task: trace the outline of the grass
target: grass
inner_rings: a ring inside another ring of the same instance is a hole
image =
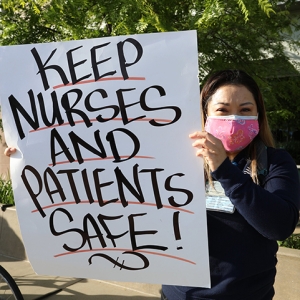
[[[12,183],[10,178],[8,179],[2,176],[0,176],[0,202],[3,204],[14,204],[14,198],[13,194]]]

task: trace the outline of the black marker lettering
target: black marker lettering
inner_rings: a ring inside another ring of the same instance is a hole
[[[88,175],[87,176],[87,171],[88,170],[84,169],[81,171],[82,175],[83,182],[87,197],[90,203],[93,203],[95,201],[92,194],[90,185]]]
[[[155,85],[148,88],[143,91],[140,97],[140,103],[143,110],[148,111],[167,110],[172,110],[175,112],[175,116],[173,120],[169,123],[159,123],[157,122],[153,119],[149,122],[151,125],[159,127],[160,126],[164,126],[172,124],[176,122],[180,119],[181,115],[181,111],[179,107],[173,106],[169,106],[152,108],[147,105],[146,100],[146,96],[150,89],[158,90],[160,97],[166,96],[166,93],[163,87],[156,85]]]
[[[121,238],[122,237],[128,233],[128,230],[118,235],[113,235],[109,229],[105,221],[108,221],[117,220],[123,217],[123,215],[115,216],[107,216],[100,214],[99,213],[98,217],[97,217],[104,230],[106,231],[106,237],[111,240],[113,247],[116,247],[116,244],[115,239]]]
[[[45,91],[49,89],[49,83],[45,71],[51,69],[55,70],[60,76],[62,80],[62,81],[65,85],[69,83],[69,81],[66,76],[65,73],[61,67],[57,65],[52,65],[46,66],[57,50],[58,49],[55,49],[53,50],[48,58],[45,63],[43,63],[35,47],[31,50],[31,51],[34,57],[39,70],[37,74],[40,74],[41,76]]]
[[[188,205],[193,199],[193,193],[190,191],[185,189],[179,188],[175,188],[171,186],[171,181],[174,176],[178,176],[181,177],[185,175],[181,173],[177,173],[168,177],[165,182],[165,189],[168,191],[173,191],[182,193],[186,194],[187,198],[185,202],[182,204],[177,203],[174,198],[174,196],[172,196],[168,198],[170,205],[172,205],[174,207],[180,207]]]
[[[30,101],[31,106],[31,110],[33,117],[34,118],[31,117],[23,107],[17,100],[13,95],[9,96],[9,102],[14,119],[20,138],[23,139],[25,136],[25,134],[22,127],[19,115],[20,112],[22,115],[29,124],[35,130],[39,128],[39,122],[38,118],[36,105],[33,92],[32,90],[29,90],[28,93]]]
[[[66,197],[63,188],[60,183],[60,182],[54,173],[53,170],[48,167],[45,171],[44,174],[44,181],[45,189],[52,203],[54,203],[54,201],[52,195],[58,193],[62,202],[66,200]],[[49,179],[47,178],[51,178],[54,185],[55,185],[56,189],[50,190],[49,183]]]
[[[50,142],[51,158],[53,166],[57,165],[56,164],[56,156],[57,156],[63,153],[65,154],[69,162],[74,162],[75,160],[69,150],[67,146],[64,142],[62,138],[56,129],[55,128],[51,130],[50,137]],[[60,152],[56,152],[55,145],[57,144],[54,142],[57,142],[62,150]]]
[[[133,186],[124,175],[121,170],[117,167],[114,171],[115,171],[120,199],[121,203],[125,208],[128,204],[127,199],[126,199],[123,187],[125,185],[126,187],[135,198],[141,203],[145,202],[141,187],[139,182],[138,173],[138,164],[135,164],[133,168],[133,176],[135,185],[135,189]]]
[[[110,42],[108,42],[94,47],[90,50],[91,52],[91,59],[92,67],[94,75],[95,81],[107,76],[111,76],[115,74],[116,72],[115,70],[113,71],[108,72],[102,75],[99,74],[98,65],[103,63],[111,59],[111,57],[98,61],[97,62],[96,55],[96,50],[100,48],[104,47],[110,44]]]
[[[75,66],[76,67],[83,64],[88,60],[86,59],[76,63],[74,63],[73,56],[73,52],[83,47],[84,46],[80,46],[78,47],[77,47],[68,51],[67,52],[66,54],[70,72],[72,83],[75,84],[83,80],[88,78],[92,75],[91,73],[84,76],[80,78],[77,78],[75,70]]]
[[[121,114],[123,123],[125,125],[136,120],[146,117],[145,115],[134,118],[131,120],[128,119],[126,108],[139,104],[139,101],[125,105],[123,94],[124,92],[128,92],[134,90],[135,90],[135,88],[131,88],[129,89],[120,89],[116,91],[117,96],[119,104]]]
[[[98,253],[91,256],[88,261],[89,261],[89,264],[92,264],[92,259],[95,257],[100,257],[104,258],[112,263],[114,267],[116,266],[120,267],[120,270],[125,269],[125,270],[134,271],[145,269],[148,267],[149,267],[149,260],[143,254],[136,252],[132,252],[126,251],[121,254],[128,254],[139,257],[143,262],[144,263],[143,266],[139,267],[131,267],[124,264],[125,262],[125,260],[121,261],[123,262],[121,263],[118,262],[119,258],[118,256],[116,260],[107,255],[102,253]]]
[[[78,163],[81,164],[85,161],[83,160],[79,145],[83,147],[87,150],[102,158],[106,158],[107,157],[106,152],[101,140],[100,135],[100,130],[96,130],[94,133],[94,138],[96,142],[99,149],[100,150],[98,150],[90,145],[90,144],[86,142],[72,131],[69,134],[70,139],[73,145],[73,146],[76,156]]]
[[[118,128],[116,129],[111,131],[107,133],[106,139],[110,144],[111,149],[115,160],[113,162],[119,163],[130,159],[132,158],[139,152],[140,148],[140,144],[139,140],[135,134],[134,134],[130,131],[124,128]],[[131,154],[127,157],[123,159],[121,159],[117,148],[117,144],[115,138],[115,133],[117,132],[121,132],[128,136],[131,140],[133,143],[134,148]]]
[[[167,247],[156,245],[147,245],[137,246],[136,240],[136,236],[141,235],[153,235],[157,233],[157,231],[156,230],[140,231],[136,231],[135,229],[134,222],[134,218],[146,215],[146,213],[143,213],[139,214],[132,214],[128,216],[130,233],[132,248],[133,250],[148,249],[154,249],[164,251],[168,249]]]
[[[74,199],[77,204],[81,202],[81,200],[79,196],[73,175],[79,171],[79,169],[69,169],[67,170],[60,170],[56,173],[59,174],[67,174],[67,177],[69,182],[70,188],[72,192]]]
[[[157,172],[160,172],[165,170],[163,169],[158,168],[154,169],[144,169],[139,172],[142,173],[149,173],[151,174],[151,178],[152,188],[154,193],[157,209],[161,209],[163,207],[162,202],[160,195],[158,183],[157,178]]]
[[[94,238],[98,239],[100,243],[102,248],[108,247],[103,237],[103,235],[98,225],[95,220],[91,214],[87,214],[83,219],[83,229],[87,237],[87,241],[89,246],[89,249],[93,249],[91,242],[91,239]],[[89,230],[89,225],[91,225],[96,234],[94,235],[90,235],[88,234]]]
[[[101,173],[101,172],[106,170],[104,169],[98,169],[98,168],[93,171],[93,175],[95,186],[98,202],[100,207],[101,207],[110,203],[113,203],[118,201],[118,198],[114,198],[114,199],[104,201],[101,190],[101,188],[108,186],[109,186],[114,183],[111,181],[102,183],[100,182],[99,173]]]
[[[88,127],[92,126],[92,124],[89,118],[84,112],[79,109],[75,109],[75,107],[79,102],[81,99],[83,92],[79,89],[73,89],[63,94],[63,95],[61,99],[61,104],[64,109],[65,109],[66,116],[70,125],[71,126],[75,126],[75,124],[72,113],[73,114],[79,115],[85,123],[86,126]],[[71,107],[70,102],[69,95],[72,95],[70,94],[75,94],[76,99],[73,105]]]
[[[140,43],[134,39],[133,38],[129,38],[124,41],[117,44],[119,59],[121,72],[124,79],[125,80],[129,78],[127,70],[127,68],[137,63],[141,58],[143,54],[143,49]],[[127,63],[126,60],[124,52],[124,47],[125,43],[130,43],[135,47],[137,51],[137,55],[135,61],[131,63]]]
[[[108,96],[106,91],[102,89],[96,89],[87,95],[85,99],[85,105],[86,109],[90,112],[99,111],[107,109],[111,109],[113,112],[111,117],[107,118],[102,118],[102,115],[98,115],[96,118],[98,122],[103,122],[103,123],[111,120],[115,118],[118,114],[120,109],[119,108],[117,105],[111,105],[103,107],[97,107],[99,108],[92,107],[91,102],[91,98],[96,92],[101,95],[101,98],[99,99],[96,98],[98,102],[103,99],[107,98]]]
[[[22,172],[21,177],[26,188],[33,202],[43,218],[46,216],[46,215],[41,206],[37,198],[40,194],[42,191],[43,186],[41,177],[37,170],[33,167],[29,165],[25,166]],[[36,192],[33,191],[29,182],[27,178],[26,171],[29,171],[35,177],[38,188]]]
[[[64,121],[62,118],[59,108],[56,92],[54,90],[51,94],[52,104],[52,119],[50,122],[47,116],[47,112],[46,110],[44,98],[42,93],[39,93],[37,96],[39,102],[42,119],[44,123],[47,127],[49,127],[55,124],[55,123],[57,119],[57,123],[60,125],[64,123]]]
[[[59,236],[68,233],[78,233],[80,236],[82,241],[80,246],[76,248],[70,247],[66,244],[63,245],[63,248],[68,251],[73,252],[80,250],[85,244],[87,239],[86,233],[83,231],[79,229],[71,229],[63,231],[58,232],[55,228],[54,225],[55,224],[54,220],[54,216],[59,212],[60,212],[67,216],[69,221],[69,222],[73,222],[73,218],[69,212],[66,209],[62,208],[58,208],[52,212],[49,219],[50,230],[51,232],[54,236]]]

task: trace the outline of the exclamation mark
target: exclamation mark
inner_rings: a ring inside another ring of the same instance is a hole
[[[177,240],[181,240],[181,237],[179,225],[179,213],[181,212],[175,212],[173,215],[173,226],[175,238]],[[177,251],[178,250],[184,249],[181,247],[177,247]]]

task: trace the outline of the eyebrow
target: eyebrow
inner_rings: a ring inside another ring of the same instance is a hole
[[[228,103],[222,102],[218,102],[212,105],[220,105],[221,104],[226,106],[230,106],[230,104]],[[241,106],[250,105],[254,105],[254,103],[250,102],[245,102],[239,105]]]

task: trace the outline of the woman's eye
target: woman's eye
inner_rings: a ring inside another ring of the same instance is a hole
[[[242,112],[250,112],[251,111],[250,108],[244,108],[243,107]]]
[[[218,108],[217,111],[220,112],[226,112],[226,109],[222,108]]]

